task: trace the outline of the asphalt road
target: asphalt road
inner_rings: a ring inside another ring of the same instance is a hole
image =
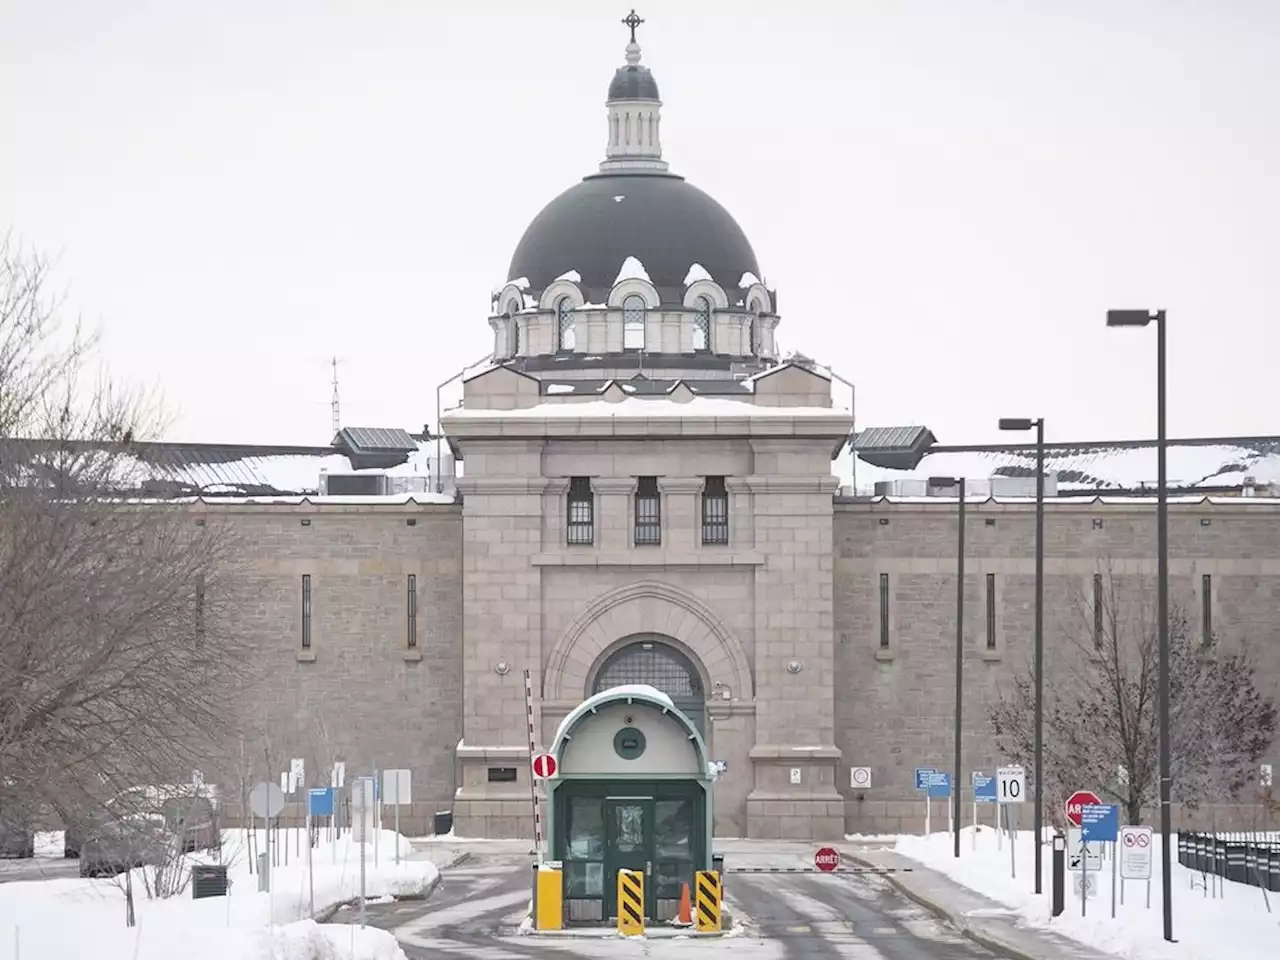
[[[78,859],[66,859],[59,857],[37,857],[24,859],[0,859],[0,883],[14,881],[31,881],[78,876],[79,864]]]
[[[478,848],[465,863],[445,871],[429,901],[366,906],[366,923],[392,931],[411,960],[455,956],[483,960],[576,960],[586,957],[618,956],[660,960],[733,954],[734,960],[987,960],[993,956],[897,893],[883,878],[871,875],[757,874],[726,875],[727,903],[744,922],[741,934],[717,939],[568,939],[514,935],[530,900],[531,869],[528,855],[487,855]],[[341,910],[334,922],[358,922],[358,910]]]

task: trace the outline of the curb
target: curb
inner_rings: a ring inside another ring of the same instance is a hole
[[[440,866],[436,875],[421,889],[413,892],[391,895],[396,902],[407,902],[424,901],[430,897],[440,882],[443,871],[458,865],[469,857],[470,853],[464,852],[446,865]],[[339,901],[325,907],[315,913],[312,918],[318,924],[328,923],[338,911],[346,907],[358,905],[361,898],[357,896]]]
[[[888,883],[911,901],[924,908],[952,925],[966,938],[1008,960],[1040,960],[1037,957],[1012,946],[1004,941],[973,928],[964,917],[946,908],[929,898],[913,890],[893,873],[882,873]],[[872,862],[846,850],[843,855],[865,866],[874,867]]]

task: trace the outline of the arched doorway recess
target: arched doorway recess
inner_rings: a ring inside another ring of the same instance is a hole
[[[705,722],[706,702],[704,685],[699,672],[689,657],[657,635],[640,635],[630,639],[607,656],[596,673],[591,688],[585,694],[589,696],[614,687],[631,684],[643,684],[656,688],[671,698],[675,707],[685,714],[705,740],[707,734]]]

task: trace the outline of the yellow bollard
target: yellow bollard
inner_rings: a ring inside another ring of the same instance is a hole
[[[536,912],[535,921],[537,930],[561,930],[563,926],[563,872],[557,867],[540,866],[537,872],[536,901]]]
[[[639,871],[620,869],[618,873],[618,894],[617,931],[624,936],[642,936],[644,932],[644,874]]]
[[[722,928],[722,897],[720,875],[717,871],[697,871],[695,875],[695,899],[696,933],[711,933],[720,932]]]

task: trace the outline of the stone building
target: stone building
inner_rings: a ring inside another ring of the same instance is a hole
[[[965,599],[966,769],[991,769],[998,760],[985,713],[998,685],[1025,667],[1032,639],[1033,525],[1026,447],[938,447],[925,430],[906,431],[898,444],[919,466],[890,470],[865,451],[847,472],[854,414],[833,399],[832,371],[802,357],[780,358],[774,334],[782,316],[747,238],[726,209],[669,169],[662,153],[659,88],[633,39],[607,90],[605,155],[598,168],[549,203],[526,229],[492,305],[493,358],[465,376],[462,404],[440,416],[439,434],[345,428],[329,447],[264,448],[161,445],[145,451],[151,493],[198,496],[197,508],[231,518],[250,547],[262,599],[247,611],[272,688],[255,719],[272,732],[274,755],[309,757],[314,781],[338,758],[353,771],[411,767],[416,801],[407,829],[424,830],[436,810],[452,810],[460,835],[527,836],[532,829],[525,671],[532,687],[534,739],[545,748],[562,719],[587,696],[618,683],[646,683],[665,691],[699,728],[720,768],[713,814],[717,835],[831,839],[849,832],[919,828],[924,810],[911,782],[916,765],[949,767],[955,631],[956,498],[926,477],[969,478]],[[1280,439],[1179,440],[1171,458],[1179,491],[1170,511],[1174,595],[1201,625],[1253,642],[1268,691],[1280,673],[1274,610],[1280,586],[1280,504],[1265,485]],[[1153,574],[1155,537],[1150,443],[1051,445],[1045,594],[1051,671],[1065,632],[1105,563],[1122,579]],[[871,786],[853,790],[850,767],[871,767]],[[1139,479],[1119,474],[1137,460]]]

